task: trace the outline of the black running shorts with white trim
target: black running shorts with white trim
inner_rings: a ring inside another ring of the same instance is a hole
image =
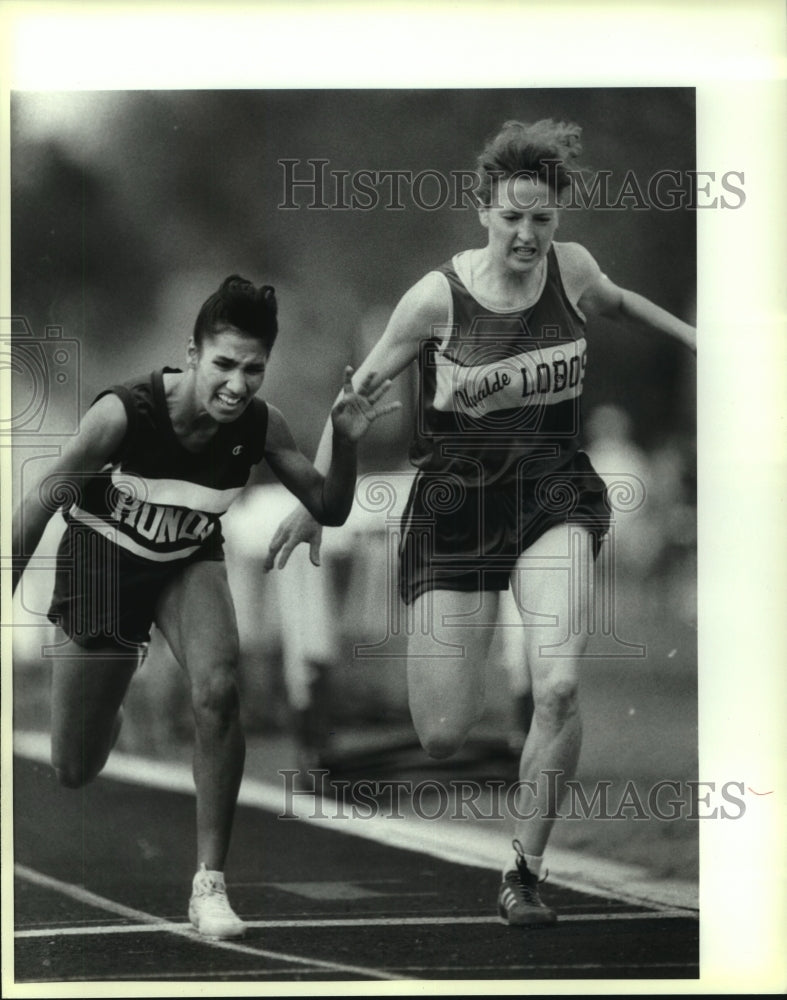
[[[50,621],[60,626],[69,638],[86,649],[109,645],[124,649],[137,647],[150,641],[150,629],[155,617],[158,601],[165,587],[189,565],[200,560],[223,561],[224,555],[221,534],[216,532],[190,557],[172,562],[154,562],[138,556],[113,543],[100,532],[72,521],[67,526],[58,546],[54,590],[48,614]]]
[[[550,528],[565,522],[586,528],[590,534],[595,558],[609,529],[610,512],[605,485],[593,468],[587,455],[579,450],[565,465],[537,479],[519,479],[504,485],[496,483],[483,487],[468,486],[451,473],[418,472],[402,518],[402,537],[400,545],[400,594],[407,605],[426,591],[441,589],[467,592],[508,589],[510,576],[519,556]]]

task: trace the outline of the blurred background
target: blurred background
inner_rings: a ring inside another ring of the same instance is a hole
[[[432,211],[414,202],[406,183],[394,208],[385,189],[369,209],[342,209],[337,177],[365,171],[471,171],[481,147],[506,119],[569,118],[584,127],[584,164],[608,173],[613,199],[630,171],[644,186],[657,171],[695,169],[695,92],[677,89],[145,91],[15,93],[12,97],[12,307],[37,342],[54,326],[70,351],[68,377],[47,386],[45,424],[19,419],[14,473],[17,496],[42,472],[78,416],[104,386],[166,364],[180,366],[198,307],[230,272],[277,287],[281,328],[262,394],[283,411],[303,451],[312,457],[346,363],[358,363],[380,334],[397,299],[415,280],[459,250],[482,245],[484,233],[471,207],[446,204]],[[602,475],[635,477],[645,485],[641,503],[615,513],[613,624],[591,644],[583,692],[587,729],[580,776],[643,781],[696,778],[695,360],[679,346],[637,331],[595,323],[589,332],[590,360],[584,395],[587,448]],[[324,567],[312,571],[301,552],[283,573],[263,575],[259,564],[275,527],[293,504],[265,475],[226,516],[228,564],[243,645],[244,710],[251,741],[250,760],[290,766],[305,750],[335,762],[412,739],[405,689],[403,628],[396,621],[390,553],[409,482],[407,451],[412,426],[413,384],[404,376],[395,388],[404,410],[378,425],[363,445],[359,501],[346,527],[326,530]],[[695,321],[696,219],[692,210],[662,210],[627,199],[615,209],[566,210],[557,238],[584,244],[614,282],[639,292],[691,323]],[[62,524],[54,518],[23,584],[15,613],[15,726],[47,728],[48,667],[41,647],[51,640],[44,621],[51,585],[51,559]],[[150,656],[133,685],[120,746],[140,753],[187,754],[191,727],[185,688],[168,653],[155,635]],[[517,745],[521,688],[516,643],[499,641],[490,668],[488,709],[470,765],[479,774],[509,773],[505,747]],[[638,852],[669,874],[696,872],[693,832],[665,823],[657,834],[664,850],[622,844],[626,823],[567,832],[572,843],[589,837],[598,853]],[[313,192],[286,189],[287,172],[308,179],[315,159],[325,160],[324,208],[309,208]],[[26,414],[30,374],[15,372],[13,413]],[[424,197],[437,201],[435,187],[423,186]],[[680,835],[685,849],[676,852],[670,839]]]

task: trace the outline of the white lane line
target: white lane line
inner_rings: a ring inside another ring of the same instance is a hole
[[[411,972],[428,971],[432,973],[442,972],[457,973],[462,972],[479,972],[490,971],[499,973],[494,978],[498,980],[502,979],[501,972],[525,971],[530,972],[538,971],[549,972],[559,971],[564,974],[578,970],[629,970],[636,969],[638,973],[641,968],[665,969],[694,967],[695,963],[687,962],[658,962],[637,964],[631,963],[567,963],[561,964],[540,964],[468,965],[457,964],[448,966],[402,966],[402,972],[406,974]],[[456,975],[450,978],[462,978]],[[534,975],[528,979],[536,979]]]
[[[165,930],[171,929],[175,932],[182,932],[184,926],[127,906],[93,893],[79,886],[68,883],[44,874],[21,864],[14,863],[14,874],[32,884],[61,893],[74,900],[122,917],[140,922],[147,926],[154,925],[156,929]]]
[[[693,965],[688,962],[653,962],[641,967],[626,963],[602,964],[594,963],[556,964],[499,964],[486,966],[453,964],[446,966],[403,966],[401,979],[409,981],[417,977],[411,973],[434,973],[445,972],[451,974],[445,979],[460,980],[467,977],[466,973],[489,972],[495,973],[491,978],[499,983],[506,981],[502,973],[527,972],[563,972],[607,970],[626,970],[630,975],[632,968],[642,968],[663,970],[676,969],[685,970]],[[286,968],[278,970],[263,969],[245,970],[232,970],[222,973],[222,980],[258,981],[275,976],[304,976],[301,968]],[[133,978],[113,975],[112,983],[120,983],[128,981],[150,982],[171,980],[184,981],[201,978],[199,973],[165,973],[135,974]],[[46,978],[36,976],[35,984],[74,982],[106,982],[105,978],[86,976],[77,978]],[[538,979],[536,975],[529,975],[528,980]],[[516,990],[513,995],[523,995]],[[345,990],[344,996],[352,995]],[[294,989],[290,983],[288,990]],[[437,978],[430,975],[430,980]]]
[[[417,977],[410,973],[449,973],[452,980],[467,978],[466,973],[490,971],[495,974],[491,978],[499,982],[504,981],[502,973],[525,972],[557,972],[604,970],[633,970],[634,965],[622,963],[608,964],[582,963],[557,965],[531,964],[461,965],[456,963],[449,966],[402,966],[402,979],[409,981]],[[222,980],[258,981],[275,976],[303,977],[303,968],[284,968],[278,969],[228,970],[222,973]],[[132,978],[113,974],[112,983],[119,983],[127,981],[151,982],[172,980],[185,981],[202,978],[205,973],[163,973],[135,974]],[[74,982],[97,982],[106,983],[106,979],[101,977],[81,976],[77,979],[47,978],[36,976],[35,984]],[[687,962],[653,962],[643,967],[649,969],[687,969],[691,964]],[[527,979],[535,979],[539,977],[530,974]],[[291,983],[287,989],[293,990]],[[303,983],[310,981],[302,978]],[[352,995],[345,991],[345,996]]]
[[[295,964],[302,967],[354,974],[369,979],[396,981],[402,978],[376,969],[309,958],[284,952],[277,952],[229,941],[212,940],[198,935],[190,925],[168,921],[142,911],[130,908],[77,886],[46,875],[22,865],[15,864],[14,871],[17,876],[33,884],[58,892],[74,900],[120,916],[137,920],[147,929],[163,931],[187,938],[195,943],[222,950]]]
[[[429,917],[393,917],[250,920],[244,921],[249,929],[337,928],[351,928],[403,926],[503,924],[499,917],[488,915],[477,916]],[[16,930],[14,936],[18,939],[47,937],[96,936],[115,934],[135,934],[166,931],[188,932],[190,925],[158,921],[154,924],[148,923],[139,924],[41,927]],[[683,910],[666,911],[601,913],[560,915],[557,924],[610,921],[679,919],[690,920],[697,919]]]
[[[253,982],[274,978],[286,982],[288,992],[284,994],[266,994],[273,996],[295,996],[295,986],[289,981],[295,979],[297,983],[308,983],[313,981],[308,977],[320,975],[317,970],[305,970],[301,967],[232,969],[221,972],[221,981],[225,983],[230,980]],[[107,988],[111,989],[113,984],[143,982],[205,980],[205,972],[165,972],[137,973],[127,976],[114,974]],[[36,975],[35,979],[29,981],[31,985],[54,983],[88,983],[95,982],[107,985],[107,977],[90,976],[47,978]],[[343,993],[335,994],[347,996],[355,995],[346,984]],[[318,983],[330,982],[323,971],[320,979],[313,980]],[[247,995],[261,997],[260,993],[246,994],[239,991],[235,995],[239,997]],[[404,979],[410,980],[416,978],[400,976],[397,981]],[[71,996],[79,997],[85,994],[74,992]],[[224,996],[233,996],[230,992],[215,995]],[[134,993],[127,996],[140,996],[144,994]],[[180,996],[180,992],[166,995]],[[314,995],[331,995],[323,993]],[[105,994],[105,996],[121,994]],[[164,994],[150,994],[160,996]],[[29,994],[34,996],[42,994]]]
[[[402,813],[354,817],[349,805],[306,792],[286,792],[284,779],[280,785],[244,777],[239,796],[239,804],[274,812],[284,822],[308,822],[333,831],[373,840],[388,846],[412,850],[455,863],[499,871],[501,851],[500,830],[490,831],[481,821],[443,822],[431,821]],[[632,904],[671,910],[681,908],[693,913],[699,908],[696,884],[678,880],[657,880],[643,867],[591,857],[581,852],[550,846],[548,855],[549,881],[563,887]],[[189,794],[195,793],[190,766],[152,760],[115,751],[102,772],[104,776],[120,781]],[[49,762],[49,740],[45,733],[17,731],[14,735],[14,752],[34,760]]]

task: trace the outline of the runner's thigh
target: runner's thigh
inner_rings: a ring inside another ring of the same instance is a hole
[[[58,646],[58,655],[53,659],[51,698],[51,739],[53,764],[59,768],[87,764],[96,756],[103,756],[107,751],[116,726],[116,718],[138,663],[138,654],[130,655],[110,645],[87,650],[71,640]]]
[[[419,732],[432,721],[439,718],[456,727],[465,728],[477,720],[483,710],[485,667],[496,620],[499,597],[498,592],[470,592],[436,590],[426,592],[416,599],[408,612],[412,632],[409,637],[407,668],[409,700],[414,723]]]
[[[520,556],[511,576],[511,584],[522,621],[527,664],[533,675],[534,688],[539,684],[535,673],[553,673],[563,670],[574,673],[587,644],[589,620],[593,605],[594,565],[591,536],[583,527],[565,524],[551,528]]]
[[[181,666],[188,671],[192,681],[204,674],[220,670],[235,670],[238,661],[239,645],[236,615],[227,579],[226,564],[222,561],[203,560],[190,564],[166,587],[159,600],[156,612],[156,622]]]

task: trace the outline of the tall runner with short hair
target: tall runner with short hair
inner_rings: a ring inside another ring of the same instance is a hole
[[[581,398],[588,356],[587,321],[598,315],[639,325],[696,349],[694,329],[642,296],[613,284],[582,245],[554,241],[575,161],[581,153],[579,126],[549,119],[531,124],[507,122],[479,156],[478,218],[487,232],[486,246],[461,252],[413,285],[398,303],[382,336],[358,370],[356,378],[390,379],[417,362],[420,396],[411,459],[418,470],[403,517],[398,581],[403,601],[413,609],[413,622],[428,622],[428,628],[408,634],[408,689],[412,718],[424,749],[435,758],[446,758],[460,748],[484,708],[484,673],[501,591],[511,585],[523,624],[524,670],[530,673],[534,713],[520,761],[521,791],[532,793],[515,817],[514,856],[505,858],[497,912],[510,925],[547,924],[557,918],[538,895],[544,852],[562,795],[576,768],[582,739],[577,685],[593,597],[593,563],[608,527],[609,513],[604,485],[581,448]],[[314,562],[319,544],[319,525],[300,507],[282,522],[273,540],[265,566],[284,565],[295,544],[309,542]],[[330,455],[330,437],[324,434],[315,461],[323,469]],[[548,773],[560,776],[552,788]]]
[[[320,524],[342,524],[351,510],[356,474],[356,445],[375,419],[400,405],[380,401],[391,383],[367,373],[353,389],[351,368],[346,369],[343,389],[331,412],[332,458],[323,476],[299,451],[282,413],[257,397],[278,330],[275,290],[232,275],[203,303],[189,344],[187,369],[165,368],[101,392],[46,480],[46,496],[36,490],[25,496],[14,519],[15,587],[55,508],[62,507],[66,525],[58,550],[55,585],[49,616],[62,632],[52,674],[52,762],[61,784],[77,789],[97,776],[104,766],[120,729],[124,696],[156,624],[188,676],[195,723],[194,775],[197,801],[197,869],[188,915],[200,934],[220,938],[239,937],[245,928],[228,903],[223,873],[246,752],[239,711],[237,625],[225,567],[220,518],[246,484],[251,468],[263,460]]]

